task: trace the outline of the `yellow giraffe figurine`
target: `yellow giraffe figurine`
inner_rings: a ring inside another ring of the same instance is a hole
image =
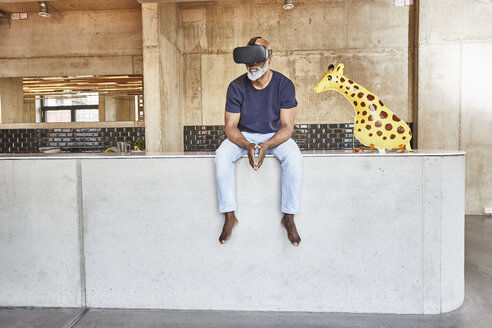
[[[386,107],[380,99],[368,90],[343,75],[344,64],[339,64],[335,70],[332,64],[315,88],[316,93],[320,93],[327,90],[336,90],[346,97],[354,107],[356,114],[354,128],[354,135],[362,144],[370,147],[372,151],[376,147],[382,154],[387,149],[399,150],[404,152],[405,146],[409,153],[413,151],[410,146],[410,141],[412,137],[412,133],[408,125]],[[357,149],[356,153],[362,149]]]

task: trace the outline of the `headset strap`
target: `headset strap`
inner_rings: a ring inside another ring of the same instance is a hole
[[[252,46],[256,44],[254,43],[258,40],[256,39],[263,38],[260,36],[256,36],[258,37],[255,37],[252,41],[247,44],[250,46]]]

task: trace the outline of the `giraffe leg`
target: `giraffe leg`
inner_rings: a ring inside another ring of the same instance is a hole
[[[370,146],[371,152],[372,154],[374,151],[375,145],[373,144],[368,145]]]
[[[404,153],[405,152],[405,148],[403,147],[406,147],[402,144],[400,145],[399,146],[400,151],[398,151]]]
[[[413,151],[411,147],[409,142],[407,145],[406,143],[406,148],[408,151],[409,152],[413,152]]]

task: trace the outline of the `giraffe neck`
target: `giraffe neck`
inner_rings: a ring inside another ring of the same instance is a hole
[[[356,113],[361,112],[365,110],[375,112],[384,107],[381,101],[373,94],[368,90],[356,82],[349,79],[343,75],[341,75],[335,89],[342,94],[345,98],[351,102],[355,109]]]

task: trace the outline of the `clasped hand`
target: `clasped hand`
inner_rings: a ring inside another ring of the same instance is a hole
[[[265,156],[268,149],[268,145],[265,143],[260,143],[257,145],[253,143],[250,143],[247,147],[248,156],[249,162],[251,166],[253,169],[258,170],[261,166],[263,162]],[[255,150],[258,149],[259,151],[257,160],[255,160]]]

